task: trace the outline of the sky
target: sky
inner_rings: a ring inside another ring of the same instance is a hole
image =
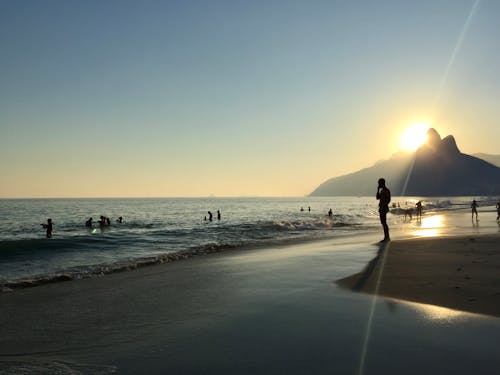
[[[500,77],[499,70],[500,2],[494,0],[350,1],[238,1],[100,1],[28,1],[0,0],[0,198],[29,197],[174,197],[233,196],[304,196],[327,179],[368,167],[398,151],[403,130],[415,122],[428,122],[443,136],[454,134],[461,152],[500,154]]]

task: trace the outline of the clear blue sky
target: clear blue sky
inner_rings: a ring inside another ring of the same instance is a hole
[[[302,195],[310,192],[325,179],[366,167],[398,150],[401,131],[414,122],[428,121],[443,135],[454,134],[462,152],[500,153],[499,105],[500,81],[499,67],[500,2],[467,0],[429,1],[28,1],[2,1],[0,10],[0,197],[91,196],[177,196]],[[457,44],[463,30],[464,38]]]

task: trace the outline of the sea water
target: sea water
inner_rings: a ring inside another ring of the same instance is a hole
[[[180,257],[221,251],[227,249],[242,249],[246,247],[270,246],[342,236],[354,236],[361,233],[380,231],[377,202],[374,197],[301,197],[297,198],[187,198],[99,199],[0,199],[0,284],[13,286],[61,279],[86,277],[133,268],[140,265],[173,260]],[[454,210],[468,207],[472,198],[466,197],[424,199],[424,211]],[[388,217],[390,223],[402,222],[405,208],[414,207],[417,197],[394,197],[393,201],[396,206]],[[47,223],[47,218],[52,218],[54,225],[53,238],[45,238],[45,231],[41,224]],[[96,222],[101,215],[111,219],[111,225],[102,227]],[[480,205],[493,204],[495,200],[484,198],[479,201]],[[84,223],[91,216],[94,220],[93,228],[87,228]],[[217,210],[221,211],[221,220],[217,219]],[[210,221],[208,211],[212,212],[214,220]],[[123,217],[123,223],[116,222],[119,216]],[[329,208],[333,210],[333,216],[328,215]]]

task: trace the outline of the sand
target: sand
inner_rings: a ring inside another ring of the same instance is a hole
[[[500,316],[500,238],[497,234],[488,236],[471,236],[452,238],[433,238],[393,241],[381,247],[379,253],[367,266],[364,271],[338,281],[339,285],[360,292],[371,293],[416,302],[441,306],[470,312]]]

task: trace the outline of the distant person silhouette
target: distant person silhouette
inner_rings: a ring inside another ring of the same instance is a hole
[[[379,200],[379,211],[380,221],[382,225],[384,232],[384,239],[380,242],[385,242],[390,241],[389,230],[387,223],[387,214],[389,211],[389,204],[391,200],[391,195],[390,190],[386,187],[385,183],[386,183],[384,178],[380,178],[378,181],[378,186],[376,195],[376,199]]]
[[[417,219],[417,220],[421,220],[422,214],[422,203],[423,202],[419,201],[416,203]]]
[[[308,207],[308,211],[310,212],[311,211],[311,207],[309,205]]]
[[[209,220],[209,221],[213,221],[213,215],[210,210],[209,212],[208,210]]]
[[[472,221],[474,218],[474,213],[476,216],[476,221],[478,221],[478,216],[477,209],[478,205],[475,199],[474,199],[471,204],[472,214]]]
[[[47,224],[41,224],[44,229],[46,229],[46,238],[52,238],[53,230],[53,223],[51,218],[47,219]]]
[[[500,220],[500,200],[499,200],[496,205],[497,213],[497,219],[496,219],[498,223]]]
[[[121,215],[116,221],[119,223],[123,223],[123,218]]]
[[[219,210],[217,210],[217,219],[220,220],[221,220],[221,214]]]
[[[304,208],[302,206],[300,210],[302,213],[304,210]]]
[[[92,223],[93,219],[91,216],[85,223],[85,226],[89,228],[93,227],[92,226]]]
[[[331,217],[333,216],[333,212],[331,208],[330,208],[328,212],[328,216]]]

